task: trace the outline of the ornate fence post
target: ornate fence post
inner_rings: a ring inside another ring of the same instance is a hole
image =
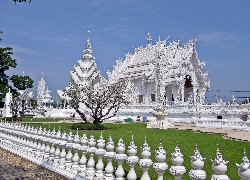
[[[130,170],[127,176],[127,179],[130,180],[136,180],[137,178],[136,172],[135,172],[134,168],[136,164],[139,160],[140,159],[136,156],[137,152],[137,147],[134,142],[133,136],[132,134],[132,139],[129,146],[128,145],[128,149],[127,151],[129,155],[129,156],[126,161],[128,162],[126,163],[130,166]]]
[[[113,160],[116,154],[114,151],[115,145],[114,147],[114,143],[111,136],[111,132],[110,135],[110,136],[106,145],[106,151],[105,158],[107,159],[108,163],[105,169],[105,180],[113,180],[114,178],[114,174],[113,176],[114,169],[112,164],[112,160]]]
[[[74,135],[74,141],[73,139],[74,144],[73,146],[74,152],[74,156],[72,158],[73,165],[72,166],[76,173],[78,172],[79,168],[79,161],[80,159],[78,153],[80,145],[79,142],[80,144],[80,137],[78,133],[78,127],[77,130],[75,137]]]
[[[59,145],[61,149],[61,151],[59,155],[60,159],[59,160],[59,167],[62,169],[64,169],[66,165],[66,156],[67,154],[65,150],[67,145],[67,140],[66,142],[67,138],[67,135],[64,127],[64,130],[62,134],[61,135],[61,143]]]
[[[96,142],[96,140],[95,140],[93,135],[91,135],[88,141],[89,148],[87,149],[87,153],[88,153],[90,157],[88,162],[87,165],[86,179],[88,179],[92,180],[94,178],[95,174],[95,163],[94,158],[93,158],[96,151],[96,146],[95,148]]]
[[[122,137],[120,137],[118,144],[116,148],[117,153],[115,157],[115,158],[118,163],[118,167],[115,173],[116,177],[116,180],[121,180],[125,179],[122,177],[126,174],[125,173],[122,166],[123,162],[126,160],[127,156],[128,155],[124,154],[125,150],[125,145],[123,141]]]
[[[66,168],[69,172],[71,170],[72,162],[73,153],[72,155],[73,141],[72,133],[71,129],[68,135],[67,134],[67,138],[66,141],[67,139],[66,147],[68,151],[67,155],[66,156],[66,160],[65,165],[66,163]]]
[[[66,164],[65,161],[66,163],[66,155],[67,155],[65,150],[66,148],[66,141],[61,141],[61,143],[59,144],[61,148],[62,149],[60,154],[59,157],[60,157],[59,162],[59,167],[62,169],[64,169]]]
[[[212,168],[215,172],[214,175],[212,175],[211,179],[214,180],[229,180],[229,177],[225,174],[227,170],[227,165],[229,161],[225,161],[227,160],[223,159],[222,154],[221,154],[217,143],[217,150],[216,155],[214,160],[211,159],[212,163]]]
[[[236,162],[236,166],[238,167],[238,174],[241,178],[241,180],[249,180],[250,178],[250,166],[249,159],[247,157],[245,148],[244,147],[244,152],[241,164],[237,164]]]
[[[163,176],[165,172],[168,168],[168,166],[165,162],[166,158],[166,151],[163,149],[161,141],[160,142],[160,146],[159,144],[158,150],[155,150],[156,154],[155,153],[155,158],[157,162],[153,164],[153,167],[155,171],[156,171],[158,175],[158,179],[156,180],[163,180]]]
[[[184,161],[184,159],[182,153],[181,154],[180,150],[178,146],[178,141],[177,141],[174,153],[171,153],[172,157],[172,162],[173,164],[170,169],[169,168],[171,174],[174,176],[175,180],[181,180],[182,176],[186,173],[186,170],[184,166],[182,166],[182,164]]]
[[[149,159],[151,155],[151,151],[149,146],[148,145],[146,141],[146,137],[145,136],[145,141],[142,147],[141,148],[141,155],[142,159],[140,159],[139,164],[140,166],[143,170],[143,174],[141,178],[141,179],[146,180],[150,180],[150,178],[148,174],[148,171],[150,167],[153,163],[151,159]]]
[[[203,170],[202,169],[204,166],[204,160],[207,158],[203,158],[198,149],[197,143],[194,151],[194,155],[189,157],[191,158],[191,165],[193,168],[189,173],[189,177],[193,180],[202,180],[206,179],[206,172]]]
[[[106,152],[104,149],[105,145],[105,140],[103,139],[102,132],[101,133],[99,139],[98,141],[97,139],[97,148],[98,148],[96,152],[96,154],[98,157],[98,163],[96,165],[96,172],[95,177],[98,179],[102,179],[104,178],[104,174],[103,170],[104,168],[104,164],[102,160]]]
[[[80,145],[80,150],[82,154],[81,158],[79,162],[80,166],[79,171],[80,169],[80,175],[84,177],[86,176],[86,166],[87,160],[85,155],[87,151],[88,147],[88,139],[86,135],[86,134],[85,130],[83,136],[80,140],[81,146]]]

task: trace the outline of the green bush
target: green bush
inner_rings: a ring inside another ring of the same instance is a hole
[[[21,117],[24,118],[33,118],[34,116],[35,115],[22,114]]]
[[[106,129],[104,125],[100,124],[84,123],[76,123],[72,125],[71,129],[75,130],[79,129],[77,130],[102,130]]]
[[[9,121],[13,121],[11,120],[16,121],[17,119],[18,118],[14,116],[12,117],[5,117],[1,118],[2,121],[6,121],[4,120]]]

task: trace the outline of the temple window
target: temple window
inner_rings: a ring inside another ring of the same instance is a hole
[[[151,101],[154,102],[156,101],[155,94],[151,94]]]
[[[143,101],[143,95],[138,95],[139,101],[139,103],[142,103]]]

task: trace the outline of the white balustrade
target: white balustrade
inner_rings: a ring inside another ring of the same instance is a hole
[[[153,167],[155,171],[156,171],[158,175],[158,179],[156,180],[163,180],[163,176],[165,172],[168,168],[168,166],[166,162],[165,164],[166,156],[166,151],[163,149],[161,141],[159,147],[157,148],[159,149],[154,152],[156,152],[155,157],[155,158],[157,162],[153,164]]]
[[[238,174],[241,178],[241,180],[249,180],[250,178],[250,166],[249,159],[247,157],[245,148],[244,147],[244,152],[241,164],[237,164],[236,162],[236,166],[238,167]]]
[[[225,174],[227,171],[227,164],[230,162],[223,159],[223,158],[219,148],[217,144],[217,149],[215,158],[213,161],[211,158],[212,164],[212,168],[215,172],[214,175],[212,175],[211,179],[214,180],[229,180],[229,177]]]
[[[120,137],[119,141],[116,148],[117,153],[116,154],[115,159],[118,163],[118,167],[115,173],[116,177],[116,180],[122,180],[125,178],[123,178],[125,174],[124,170],[122,166],[123,162],[127,159],[127,155],[125,153],[125,149],[126,151],[125,145],[122,138]]]
[[[52,131],[44,129],[43,131],[41,127],[37,128],[30,126],[17,125],[4,122],[0,122],[0,148],[4,149],[32,162],[42,166],[63,176],[70,179],[87,179],[91,180],[98,179],[110,179],[123,180],[125,175],[124,170],[122,166],[124,161],[129,165],[130,169],[127,175],[127,180],[135,180],[138,178],[134,167],[138,162],[143,171],[141,179],[145,180],[150,179],[150,175],[148,174],[148,170],[152,164],[154,169],[158,175],[158,180],[162,180],[165,172],[169,168],[165,161],[166,159],[166,151],[164,150],[161,142],[156,152],[155,157],[156,161],[155,163],[150,159],[151,151],[146,139],[141,149],[141,160],[136,156],[137,152],[137,148],[134,142],[133,136],[127,150],[128,158],[125,152],[126,148],[122,138],[120,138],[116,148],[116,154],[114,151],[115,146],[111,136],[111,134],[105,146],[105,140],[103,139],[102,132],[97,142],[92,134],[88,140],[85,131],[82,138],[80,138],[77,132],[73,139],[72,131],[68,134],[64,131],[61,135],[60,128],[56,134],[55,127]],[[203,180],[207,178],[206,172],[203,170],[205,157],[204,159],[201,155],[197,145],[191,158],[191,164],[192,168],[189,173],[190,180]],[[229,178],[226,174],[228,161],[224,160],[219,148],[217,148],[215,159],[211,160],[214,173],[211,178],[213,180],[229,180]],[[173,164],[170,169],[170,173],[174,176],[175,179],[180,180],[186,171],[186,167],[182,166],[184,159],[177,142],[174,153],[172,153],[172,162]],[[238,174],[241,180],[250,180],[250,164],[246,154],[245,148],[241,164],[236,164],[238,170]],[[117,161],[118,165],[115,172],[112,163],[113,159]],[[103,157],[107,158],[108,163],[106,167],[104,166]],[[96,154],[99,160],[95,162],[94,157]],[[85,157],[86,152],[89,156],[89,160]],[[78,155],[78,152],[82,153],[81,159]],[[72,154],[71,150],[74,150],[74,157]],[[68,149],[68,153],[66,155],[66,149]]]
[[[105,179],[108,180],[113,180],[114,178],[113,171],[114,173],[114,168],[112,164],[112,160],[114,159],[116,153],[114,151],[114,147],[115,149],[114,143],[111,136],[111,132],[110,134],[110,138],[109,136],[106,146],[106,151],[105,158],[107,159],[108,163],[105,169]]]
[[[146,137],[145,136],[145,141],[143,145],[143,147],[141,147],[141,155],[142,159],[139,162],[140,167],[143,169],[143,174],[141,178],[141,179],[146,180],[150,180],[150,178],[148,174],[148,171],[150,167],[153,163],[151,159],[149,159],[151,155],[151,151],[149,146],[148,145],[146,141]]]
[[[104,177],[104,173],[103,171],[104,167],[103,158],[106,152],[104,149],[105,145],[105,140],[103,139],[102,132],[98,140],[97,141],[97,149],[96,154],[98,157],[98,163],[96,165],[96,173],[95,177],[98,179],[103,179]]]
[[[80,171],[79,174],[84,177],[86,176],[86,167],[87,159],[85,155],[87,151],[88,147],[89,149],[88,143],[88,139],[86,135],[86,134],[85,130],[83,136],[80,140],[81,147],[80,145],[79,149],[82,154],[81,158],[79,162],[80,165],[79,170]]]
[[[174,176],[175,180],[180,180],[185,173],[186,173],[186,170],[184,166],[182,166],[182,164],[184,161],[184,159],[179,147],[178,146],[178,141],[177,141],[174,153],[171,153],[172,157],[172,162],[173,164],[170,169],[170,173]]]
[[[189,173],[189,177],[193,180],[202,180],[206,179],[206,172],[203,170],[202,169],[204,166],[204,160],[207,158],[203,158],[198,149],[197,143],[194,151],[194,155],[189,157],[192,159],[191,160],[191,165],[193,168]]]
[[[96,151],[96,146],[95,148],[96,142],[96,140],[95,140],[93,135],[92,134],[88,140],[88,144],[89,148],[87,149],[87,153],[88,153],[90,157],[88,162],[87,164],[86,179],[90,179],[90,180],[94,179],[95,173],[95,162],[93,157]]]
[[[129,155],[129,156],[126,161],[128,162],[126,163],[130,166],[130,170],[127,176],[127,179],[130,180],[136,180],[137,178],[137,176],[134,168],[136,164],[137,162],[138,164],[139,158],[136,156],[137,152],[137,147],[134,142],[133,136],[132,135],[132,139],[129,146],[128,145],[128,149],[127,151]]]

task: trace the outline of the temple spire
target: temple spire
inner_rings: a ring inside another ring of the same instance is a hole
[[[152,44],[152,39],[150,34],[149,32],[146,39],[147,41],[147,46],[153,45]]]
[[[83,52],[82,60],[87,60],[85,59],[94,60],[95,59],[93,55],[92,54],[92,49],[90,39],[90,31],[88,31],[88,36],[85,48]]]

